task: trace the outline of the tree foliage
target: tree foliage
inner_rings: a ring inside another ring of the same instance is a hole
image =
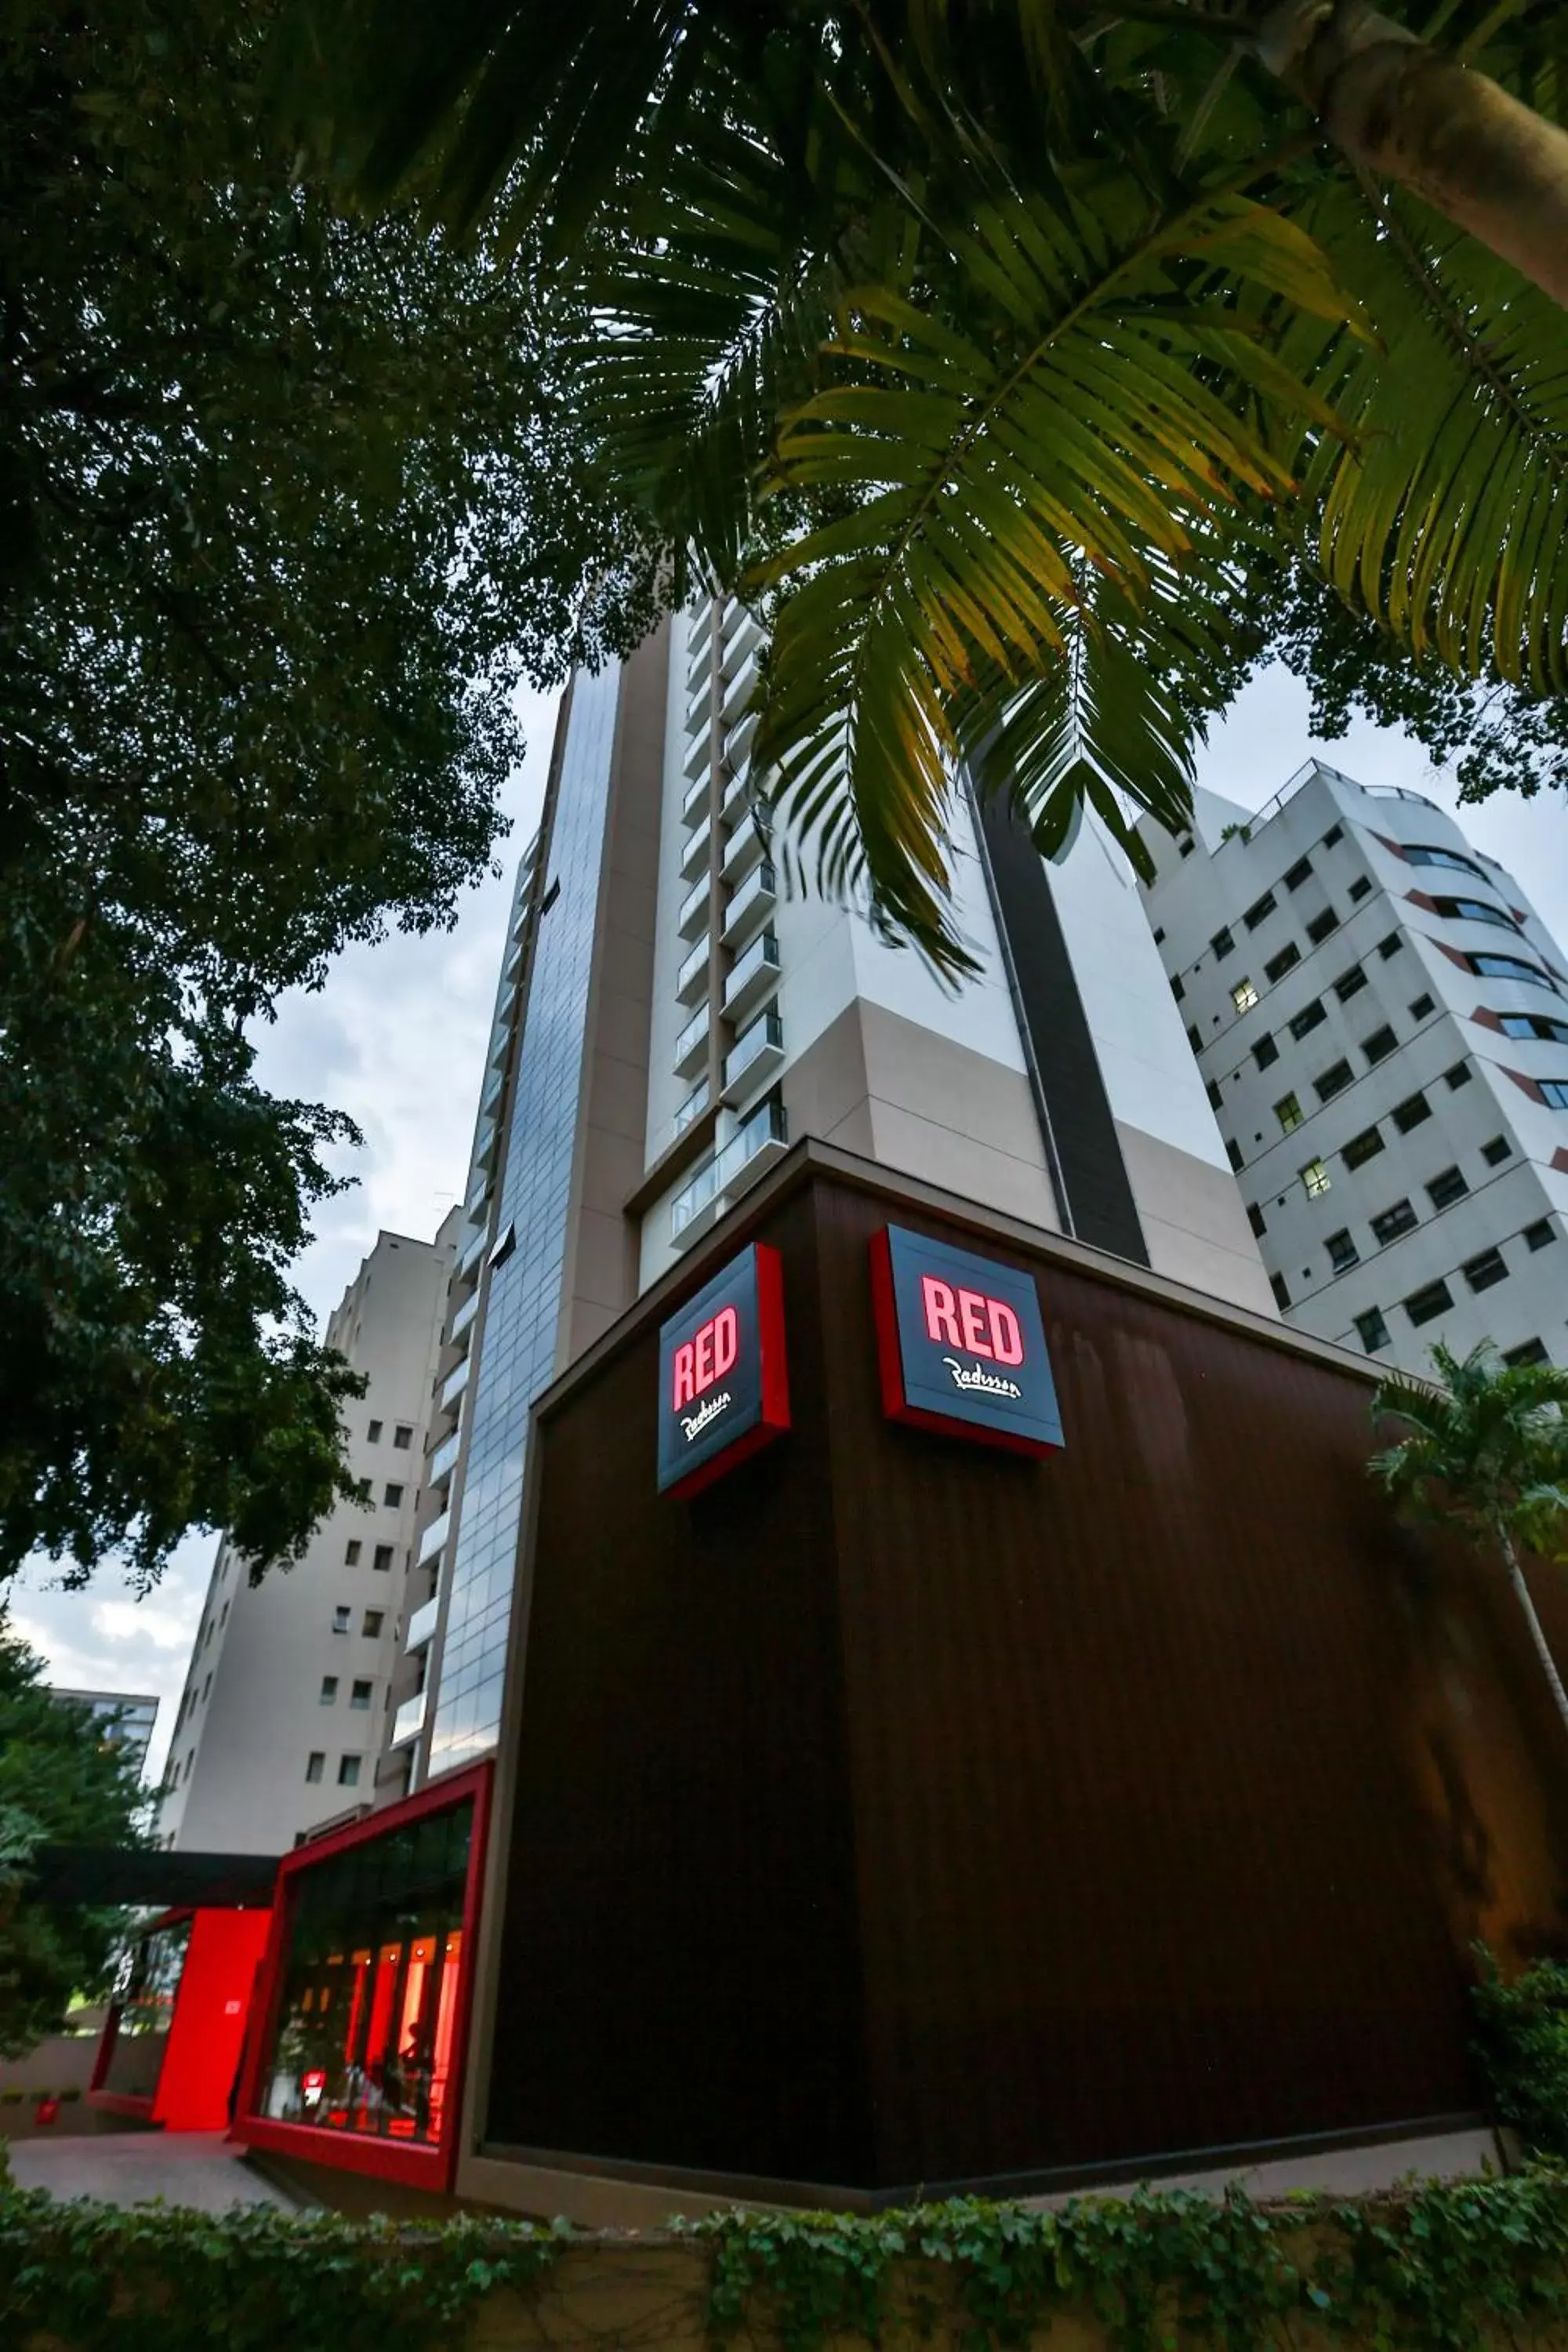
[[[497,792],[520,751],[513,688],[636,640],[654,610],[654,553],[598,481],[570,411],[570,377],[527,263],[457,251],[399,212],[369,225],[339,219],[258,127],[258,56],[266,14],[209,0],[108,0],[89,12],[0,0],[0,1576],[37,1546],[86,1568],[121,1544],[145,1581],[189,1523],[224,1524],[257,1562],[290,1557],[345,1481],[337,1423],[353,1377],[318,1344],[287,1273],[353,1128],[328,1108],[270,1098],[253,1078],[253,1036],[283,990],[316,986],[344,943],[443,924],[497,845]]]
[[[84,1706],[56,1699],[42,1683],[42,1664],[0,1616],[0,2057],[18,2057],[60,2026],[72,1994],[96,1995],[104,1990],[124,1923],[120,1911],[37,1902],[28,1895],[28,1861],[38,1846],[49,1843],[134,1847],[143,1842],[139,1819],[141,1794],[136,1769]]]
[[[888,922],[951,969],[965,961],[952,925],[945,832],[957,766],[978,762],[1053,847],[1087,800],[1139,857],[1123,810],[1181,822],[1204,730],[1255,666],[1283,649],[1309,672],[1323,719],[1363,707],[1466,757],[1472,787],[1511,782],[1538,753],[1560,774],[1568,673],[1568,337],[1549,293],[1326,135],[1310,91],[1269,70],[1264,0],[514,0],[452,20],[405,0],[290,0],[279,71],[296,135],[372,207],[426,172],[440,217],[540,236],[596,306],[581,356],[584,389],[623,488],[699,579],[755,600],[773,625],[751,758],[829,887],[863,888]],[[1487,73],[1555,124],[1568,103],[1568,43],[1552,0],[1405,0],[1397,38],[1431,32],[1433,58]]]

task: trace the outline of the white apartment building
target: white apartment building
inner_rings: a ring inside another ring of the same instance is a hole
[[[370,1385],[346,1410],[346,1454],[364,1504],[340,1503],[318,1526],[302,1558],[250,1584],[244,1559],[220,1539],[173,1735],[158,1826],[165,1846],[231,1853],[282,1853],[320,1825],[368,1809],[389,1720],[392,1677],[400,1651],[437,1360],[460,1214],[454,1209],[432,1243],[383,1231],[328,1323],[326,1336]]]
[[[954,992],[851,908],[789,891],[771,814],[751,774],[748,716],[762,634],[747,611],[730,602],[671,618],[626,662],[574,680],[562,707],[540,836],[522,860],[502,960],[430,1440],[429,1512],[417,1538],[408,1646],[381,1790],[384,1795],[483,1756],[497,1738],[522,1511],[529,1406],[795,1141],[811,1136],[1273,1317],[1266,1276],[1127,863],[1091,824],[1050,865],[997,801],[959,806],[953,822],[960,920],[982,970]]]
[[[105,1743],[121,1748],[135,1768],[139,1779],[143,1774],[160,1704],[156,1696],[48,1685],[52,1697],[81,1706],[105,1726]]]
[[[1257,814],[1200,790],[1191,835],[1146,835],[1159,870],[1145,896],[1148,915],[1283,1316],[1307,1331],[1418,1370],[1438,1339],[1460,1354],[1489,1338],[1512,1360],[1568,1360],[1568,965],[1514,877],[1469,845],[1457,823],[1426,799],[1400,788],[1366,786],[1313,761]]]

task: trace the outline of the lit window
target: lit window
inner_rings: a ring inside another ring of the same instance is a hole
[[[314,1783],[321,1781],[324,1775],[325,1751],[311,1751],[308,1758],[305,1777],[306,1782]]]
[[[319,1696],[319,1703],[322,1705],[331,1705],[335,1703],[339,1684],[338,1677],[334,1675],[322,1676]]]
[[[1315,1159],[1300,1171],[1301,1183],[1309,1198],[1321,1198],[1331,1188],[1331,1180],[1328,1170],[1321,1159]]]
[[[1244,1013],[1258,1003],[1258,993],[1250,978],[1244,978],[1232,987],[1230,992],[1234,1007],[1237,1013]]]
[[[358,1755],[345,1755],[341,1758],[338,1774],[339,1786],[354,1787],[359,1783],[361,1759]]]
[[[1282,1132],[1289,1133],[1302,1124],[1304,1116],[1296,1095],[1293,1091],[1278,1101],[1272,1106]]]
[[[1452,1309],[1453,1300],[1446,1280],[1437,1280],[1405,1299],[1405,1309],[1412,1324],[1419,1328]]]

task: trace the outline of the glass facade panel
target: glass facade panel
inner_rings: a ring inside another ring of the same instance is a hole
[[[531,1402],[553,1377],[568,1205],[583,1066],[585,1024],[620,683],[620,669],[613,664],[596,677],[579,676],[574,686],[548,849],[550,876],[558,895],[541,919],[510,1120],[508,1149],[495,1230],[514,1225],[518,1246],[492,1269],[472,1388],[470,1436],[452,1553],[451,1593],[434,1706],[427,1771],[435,1775],[476,1759],[493,1747],[499,1728],[500,1688],[521,1513],[525,1448]]]
[[[125,1963],[123,1979],[114,1994],[118,2009],[115,2037],[100,2089],[120,2096],[152,2098],[156,2092],[177,1992],[185,1960],[192,1924],[188,1917],[140,1938]]]
[[[423,2146],[439,2145],[448,2099],[463,1953],[462,1924],[473,1819],[471,1799],[365,1842],[297,1875],[290,1891],[279,2003],[258,2080],[258,2113],[271,2119]]]

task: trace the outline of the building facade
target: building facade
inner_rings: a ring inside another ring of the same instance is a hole
[[[459,1213],[453,1211],[432,1243],[383,1232],[328,1322],[326,1338],[369,1382],[346,1412],[347,1460],[363,1490],[363,1505],[340,1504],[318,1525],[301,1559],[250,1584],[246,1563],[226,1538],[220,1539],[174,1730],[157,1830],[165,1845],[198,1852],[280,1854],[321,1824],[369,1809],[390,1718],[393,1675],[401,1650],[435,1374]]]
[[[980,974],[956,992],[879,935],[861,911],[787,888],[768,810],[751,780],[747,714],[762,636],[751,614],[731,603],[674,617],[626,663],[574,681],[560,713],[541,833],[521,865],[498,992],[432,1421],[426,1507],[417,1538],[407,1651],[379,1792],[390,1798],[489,1754],[497,1738],[524,1498],[531,1402],[696,1244],[794,1141],[812,1136],[1232,1301],[1273,1312],[1261,1264],[1126,863],[1089,824],[1058,864],[1047,864],[1000,807],[960,803],[952,828],[957,912]]]
[[[1425,798],[1399,788],[1365,786],[1314,761],[1257,815],[1202,791],[1189,836],[1148,835],[1158,870],[1145,902],[1171,987],[1227,1148],[1281,1314],[1303,1329],[1415,1370],[1438,1339],[1460,1354],[1488,1338],[1511,1360],[1568,1360],[1568,963],[1515,877],[1472,847],[1453,820]]]
[[[85,1708],[95,1719],[104,1723],[106,1742],[123,1750],[140,1778],[143,1773],[160,1706],[157,1696],[50,1686],[50,1695],[62,1702],[69,1702]]]

